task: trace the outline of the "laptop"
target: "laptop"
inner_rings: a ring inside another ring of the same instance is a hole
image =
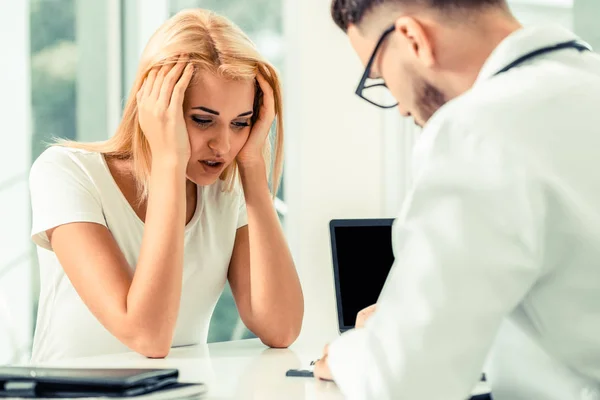
[[[346,219],[342,220],[331,220],[330,225],[330,233],[339,330],[340,334],[355,327],[357,313],[364,308],[376,303],[394,261],[392,246],[392,231],[393,219]]]

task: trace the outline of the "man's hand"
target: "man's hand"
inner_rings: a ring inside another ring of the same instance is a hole
[[[328,357],[328,353],[329,345],[326,345],[323,351],[323,355],[320,359],[316,361],[314,368],[314,374],[315,378],[322,380],[333,381],[333,379],[327,363]]]
[[[355,328],[363,328],[365,323],[370,316],[375,312],[376,308],[376,304],[374,304],[370,306],[365,308],[358,313],[356,319]]]
[[[326,345],[323,351],[323,355],[320,359],[316,361],[314,369],[314,374],[315,378],[323,380],[327,380],[332,381],[333,379],[327,362],[328,360],[328,353],[329,345]],[[360,311],[357,315],[356,319],[355,328],[363,328],[366,321],[373,313],[376,309],[376,303]]]

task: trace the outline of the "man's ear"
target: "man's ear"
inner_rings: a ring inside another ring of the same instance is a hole
[[[433,44],[427,32],[421,23],[413,17],[403,16],[397,19],[395,23],[396,32],[399,33],[403,43],[408,47],[408,53],[425,66],[431,68],[435,63]]]

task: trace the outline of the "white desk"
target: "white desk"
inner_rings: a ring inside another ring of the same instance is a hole
[[[166,359],[151,360],[134,353],[128,353],[55,362],[50,366],[71,367],[97,367],[177,368],[180,372],[180,380],[186,382],[202,382],[208,385],[209,390],[206,399],[214,400],[237,399],[278,400],[285,399],[289,400],[310,399],[326,400],[344,398],[335,384],[308,378],[285,377],[287,369],[305,367],[313,360],[321,355],[322,348],[308,350],[292,349],[268,349],[256,339],[238,341],[218,343],[201,346],[174,348]]]

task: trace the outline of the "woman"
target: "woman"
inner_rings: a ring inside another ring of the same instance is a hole
[[[271,185],[275,194],[282,169],[283,128],[280,84],[276,70],[259,55],[249,39],[227,19],[203,10],[188,10],[171,17],[152,37],[143,53],[136,80],[116,134],[104,143],[63,142],[43,153],[31,168],[30,183],[33,210],[32,237],[38,248],[41,279],[41,290],[32,361],[37,362],[133,350],[150,358],[166,357],[171,347],[206,342],[210,317],[228,278],[239,313],[245,325],[269,347],[287,347],[298,337],[303,316],[303,296],[297,274],[273,205],[268,172],[271,166],[269,133],[273,120],[277,117]]]

